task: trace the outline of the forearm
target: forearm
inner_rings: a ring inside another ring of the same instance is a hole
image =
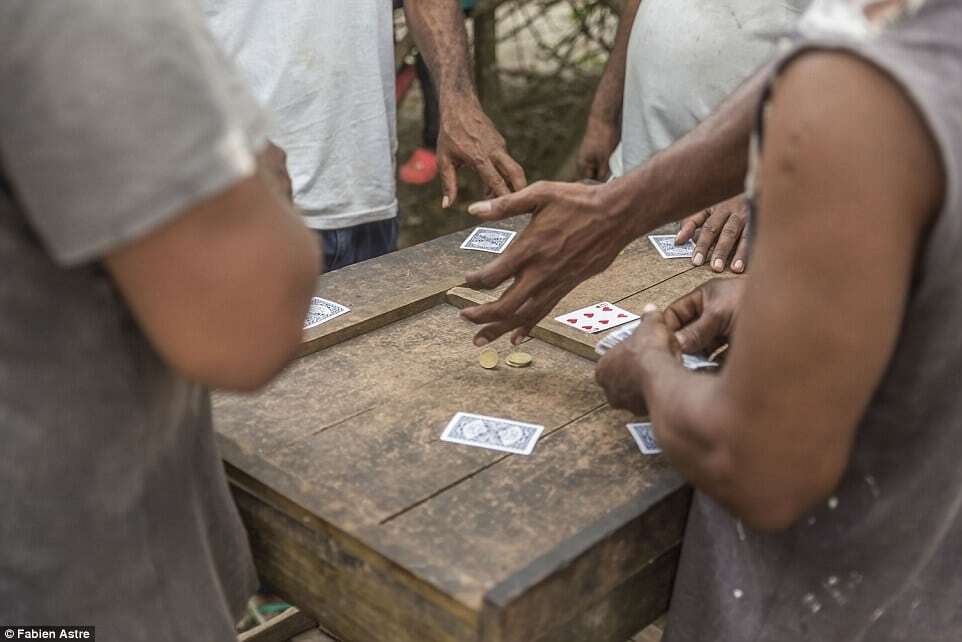
[[[469,61],[467,38],[462,10],[457,0],[405,0],[405,13],[408,26],[411,31],[420,53],[427,65],[437,88],[442,111],[453,102],[463,99],[476,100]]]
[[[599,119],[620,130],[628,47],[632,28],[641,0],[627,0],[621,14],[612,50],[592,102],[590,117]]]
[[[635,238],[660,226],[720,202],[741,192],[748,169],[749,143],[756,113],[769,73],[767,66],[760,70],[724,101],[717,110],[694,129],[669,147],[655,155],[650,161],[619,179],[599,188],[607,192],[604,196],[614,214],[620,218]]]

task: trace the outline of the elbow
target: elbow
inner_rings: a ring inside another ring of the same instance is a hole
[[[195,333],[194,340],[186,342],[173,354],[168,354],[168,360],[184,377],[212,388],[241,393],[252,393],[264,387],[284,369],[296,355],[303,337],[303,324],[315,288],[318,271],[319,255],[316,243],[312,243],[295,253],[289,253],[283,270],[267,270],[259,284],[248,283],[239,297],[229,297],[231,311],[212,315],[221,326]],[[247,314],[237,314],[237,307],[247,308]],[[225,318],[232,319],[230,328],[222,325]]]

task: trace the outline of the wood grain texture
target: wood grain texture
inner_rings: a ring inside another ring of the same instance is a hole
[[[286,642],[291,638],[312,629],[316,629],[316,621],[311,617],[295,608],[289,608],[281,614],[254,628],[239,635],[238,642]]]
[[[492,253],[458,249],[474,227],[421,244],[325,274],[318,278],[315,295],[350,307],[350,312],[305,332],[300,349],[301,356],[318,351],[430,308],[442,299],[447,290],[464,283],[465,275],[496,258]],[[488,226],[520,231],[530,217],[519,216]]]

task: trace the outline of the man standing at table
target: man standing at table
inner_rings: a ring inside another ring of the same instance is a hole
[[[715,280],[669,306],[665,314],[649,308],[633,336],[600,360],[596,374],[613,406],[650,414],[656,440],[673,466],[695,486],[664,642],[956,642],[962,639],[962,343],[962,263],[962,57],[962,5],[956,0],[817,0],[801,22],[800,41],[783,53],[758,110],[748,185],[758,232],[753,238],[754,268],[745,279]],[[717,375],[695,374],[682,367],[681,354],[731,341],[725,365]]]
[[[610,176],[620,177],[638,167],[703,121],[732,91],[774,55],[776,34],[788,33],[810,0],[627,0],[623,9],[613,49],[592,104],[585,135],[577,156],[582,177],[603,182]],[[680,233],[679,243],[688,242],[698,225],[702,227],[692,261],[696,266],[706,263],[719,273],[729,262],[734,272],[743,272],[747,263],[747,240],[742,234],[748,218],[744,198],[740,195],[688,218]]]
[[[96,638],[108,642],[236,642],[234,623],[257,584],[246,536],[229,492],[213,435],[208,387],[248,391],[266,383],[296,352],[319,265],[317,243],[283,196],[267,160],[264,116],[210,35],[201,12],[192,0],[4,0],[0,5],[0,83],[6,90],[0,105],[0,556],[0,625],[84,625],[96,627]]]
[[[319,233],[329,271],[394,250],[398,232],[398,206],[395,188],[396,129],[392,3],[387,0],[202,0],[213,32],[241,69],[258,99],[276,114],[271,140],[286,152],[296,206],[302,211],[306,224]],[[404,4],[409,28],[434,77],[439,96],[441,128],[438,144],[438,162],[443,184],[445,208],[457,200],[457,167],[472,166],[492,193],[502,195],[525,186],[524,172],[507,152],[505,142],[480,107],[471,78],[464,18],[458,0],[409,0]]]

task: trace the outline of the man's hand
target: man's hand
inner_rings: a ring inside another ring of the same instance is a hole
[[[620,139],[620,127],[602,118],[592,114],[588,119],[587,127],[581,144],[577,154],[577,165],[580,178],[603,182],[609,178],[610,174],[609,160]]]
[[[270,183],[287,203],[293,204],[293,194],[292,181],[289,175],[286,164],[287,157],[285,151],[273,143],[268,141],[266,149],[262,152],[260,166],[263,171],[270,179]]]
[[[462,313],[463,317],[477,324],[486,324],[475,337],[475,344],[481,346],[512,330],[512,341],[517,343],[569,292],[584,280],[606,269],[634,236],[632,230],[612,214],[606,198],[608,184],[594,186],[577,183],[557,183],[539,182],[517,193],[472,205],[468,211],[485,221],[494,221],[529,212],[533,213],[530,223],[516,238],[502,255],[481,269],[467,276],[468,287],[491,290],[512,277],[514,282],[497,301],[466,309]]]
[[[748,246],[748,202],[744,195],[740,195],[685,218],[676,238],[676,245],[682,245],[698,233],[695,251],[692,261],[695,266],[701,266],[711,252],[710,265],[715,272],[722,272],[731,257],[731,270],[736,273],[743,273],[747,264]]]
[[[626,409],[638,415],[649,414],[642,391],[643,369],[641,365],[646,360],[657,354],[679,361],[681,349],[672,331],[667,323],[666,316],[658,312],[655,306],[649,304],[645,309],[640,325],[628,339],[606,353],[599,362],[596,368],[596,380],[603,389],[611,406],[620,409]]]
[[[713,351],[725,343],[732,334],[745,288],[745,278],[716,278],[704,284],[670,304],[665,312],[665,320],[668,328],[675,333],[675,337],[682,351],[688,353],[695,353],[703,351]]]
[[[473,93],[446,103],[442,102],[441,125],[438,142],[438,162],[444,193],[442,207],[447,208],[456,201],[458,194],[457,169],[466,164],[474,169],[486,186],[490,195],[501,196],[524,188],[528,184],[523,169],[508,153],[504,139],[484,112]]]

